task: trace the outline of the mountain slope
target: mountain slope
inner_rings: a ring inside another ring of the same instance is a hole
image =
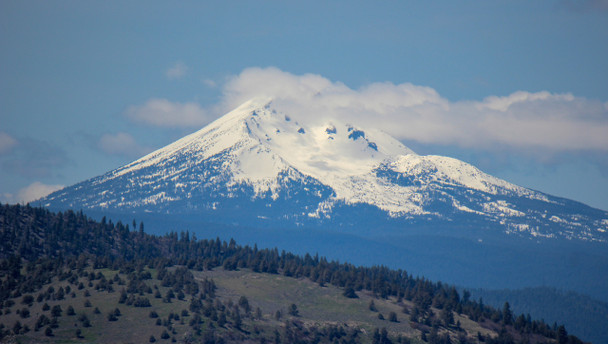
[[[53,209],[85,209],[124,213],[151,213],[189,216],[204,221],[253,226],[293,227],[301,226],[350,228],[353,233],[366,231],[369,223],[374,223],[378,233],[386,229],[390,234],[406,225],[431,222],[434,227],[462,227],[491,230],[525,238],[555,238],[599,242],[608,242],[608,213],[584,205],[517,186],[484,173],[469,164],[447,157],[418,155],[385,133],[329,119],[321,121],[304,118],[293,118],[277,109],[272,101],[256,99],[248,102],[200,130],[123,167],[56,192],[41,200],[41,204]]]

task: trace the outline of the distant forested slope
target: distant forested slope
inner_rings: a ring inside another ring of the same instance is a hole
[[[471,290],[472,297],[476,299],[482,298],[485,303],[498,307],[508,300],[513,310],[520,313],[530,314],[533,318],[542,319],[549,323],[562,321],[567,324],[569,329],[583,338],[594,343],[608,343],[608,304],[577,293],[562,291],[554,288],[544,287],[528,288],[517,290]]]

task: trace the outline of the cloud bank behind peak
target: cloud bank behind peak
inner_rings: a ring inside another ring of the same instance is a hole
[[[335,82],[316,74],[295,75],[273,67],[265,68],[248,68],[224,84],[222,108],[225,112],[254,97],[272,97],[280,110],[306,116],[311,120],[325,120],[334,118],[351,123],[379,128],[402,140],[411,140],[427,144],[455,145],[469,148],[473,147],[548,150],[553,152],[586,150],[595,151],[608,151],[608,103],[575,96],[569,93],[557,94],[546,91],[536,92],[518,91],[506,96],[489,96],[482,100],[469,100],[452,102],[444,98],[433,88],[406,83],[376,82],[353,89],[340,82]]]

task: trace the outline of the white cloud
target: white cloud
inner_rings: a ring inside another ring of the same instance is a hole
[[[213,80],[207,78],[202,80],[202,83],[209,88],[215,88],[217,87],[217,83]]]
[[[107,154],[116,155],[121,155],[129,157],[138,157],[146,154],[150,152],[150,148],[139,145],[132,136],[127,133],[121,132],[114,134],[106,134],[102,135],[98,142],[98,148]]]
[[[2,132],[0,132],[0,154],[8,152],[17,144],[17,140],[12,137],[6,133]]]
[[[167,78],[171,80],[173,79],[177,79],[181,78],[185,75],[188,70],[188,66],[186,66],[183,62],[179,61],[173,65],[173,66],[166,70],[165,74]]]
[[[126,115],[133,121],[159,127],[199,127],[209,122],[211,118],[207,112],[197,104],[192,102],[184,103],[171,102],[165,99],[150,99],[145,104],[138,106],[131,106],[126,111]]]
[[[21,189],[15,194],[5,193],[2,196],[4,202],[11,203],[21,203],[23,204],[37,200],[53,192],[63,188],[65,185],[49,185],[36,181],[28,186]]]
[[[373,83],[354,90],[339,82],[333,82],[319,75],[310,74],[296,75],[273,68],[249,68],[231,79],[224,87],[224,97],[220,108],[225,111],[235,107],[247,100],[259,96],[272,97],[279,108],[286,112],[297,113],[312,120],[326,120],[333,117],[359,125],[378,127],[400,139],[414,140],[422,143],[455,145],[465,147],[475,147],[486,150],[509,147],[515,149],[541,149],[555,152],[562,151],[583,150],[608,151],[608,109],[601,102],[566,94],[556,94],[544,91],[535,93],[519,91],[507,96],[492,96],[480,101],[465,101],[451,102],[441,96],[432,88],[409,84]]]
[[[505,97],[490,96],[485,99],[479,105],[480,109],[486,108],[505,112],[512,106],[529,102],[538,101],[560,100],[567,101],[573,101],[574,99],[573,95],[569,94],[554,95],[546,91],[534,93],[519,91]]]

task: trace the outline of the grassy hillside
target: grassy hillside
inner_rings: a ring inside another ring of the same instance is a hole
[[[181,294],[174,286],[163,286],[164,282],[155,278],[139,280],[138,276],[150,271],[150,276],[159,277],[154,269],[143,268],[142,273],[87,268],[78,273],[65,270],[63,275],[55,278],[37,292],[6,299],[3,305],[0,323],[4,325],[5,335],[2,342],[43,343],[65,342],[70,343],[130,343],[149,342],[152,336],[159,342],[185,341],[224,342],[241,341],[276,342],[276,330],[282,343],[305,342],[332,342],[336,338],[350,342],[373,343],[375,331],[385,329],[388,339],[396,343],[418,343],[431,340],[445,340],[448,334],[451,341],[477,342],[479,338],[497,338],[502,326],[490,321],[475,322],[464,316],[453,313],[455,326],[447,327],[437,324],[430,327],[410,322],[411,316],[402,311],[415,308],[414,302],[392,298],[382,299],[366,291],[357,292],[357,298],[345,298],[343,289],[332,286],[321,286],[305,278],[293,278],[275,274],[256,273],[250,270],[227,271],[222,268],[206,271],[190,272],[199,285],[216,285],[205,291],[203,286],[197,295]],[[133,302],[129,305],[129,297],[147,299],[151,305],[138,308]],[[532,342],[551,341],[540,336],[533,336]],[[134,291],[124,301],[120,299],[127,289]],[[198,311],[194,303],[201,301],[202,309]],[[172,292],[176,296],[168,300],[167,295]],[[297,316],[291,309],[296,304]],[[22,328],[15,332],[17,322]],[[134,287],[141,281],[145,286]],[[177,269],[172,268],[166,273],[170,274]],[[240,316],[241,326],[237,320],[237,312]],[[397,319],[389,319],[392,312]],[[437,315],[442,310],[432,309]],[[154,311],[158,317],[149,316]],[[372,301],[375,309],[369,309]],[[56,312],[58,305],[62,312]]]

